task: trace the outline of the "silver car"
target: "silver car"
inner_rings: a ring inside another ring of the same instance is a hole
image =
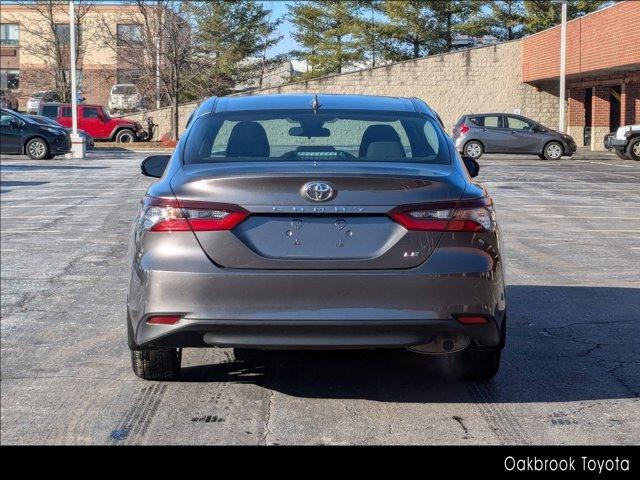
[[[241,354],[246,349],[408,348],[420,354],[449,355],[455,372],[465,378],[489,379],[497,373],[506,332],[506,300],[500,237],[492,200],[484,187],[472,180],[479,168],[475,160],[460,157],[433,111],[419,99],[337,95],[263,95],[206,99],[194,113],[172,156],[151,156],[141,164],[143,175],[161,178],[148,188],[133,225],[131,239],[131,270],[127,306],[128,339],[134,372],[144,379],[174,379],[179,375],[182,347],[233,347]]]
[[[501,113],[487,113],[483,114],[463,115],[458,121],[453,130],[453,137],[457,150],[464,155],[478,160],[485,153],[522,154],[537,154],[541,159],[556,160],[564,156],[572,156],[577,150],[576,144],[571,136],[551,129],[521,115]]]
[[[58,94],[54,91],[39,91],[31,95],[27,101],[26,108],[28,114],[37,114],[41,103],[56,102],[60,100]]]

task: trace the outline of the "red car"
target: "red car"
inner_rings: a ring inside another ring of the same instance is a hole
[[[134,121],[122,118],[112,118],[104,107],[99,105],[77,104],[78,124],[78,128],[83,130],[90,134],[95,140],[108,140],[123,143],[129,143],[145,139],[147,134],[139,123]],[[52,118],[65,127],[72,127],[71,104],[57,103],[44,103],[39,106],[38,115]]]

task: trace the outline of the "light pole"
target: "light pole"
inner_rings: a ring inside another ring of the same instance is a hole
[[[161,29],[161,7],[160,0],[157,0],[157,26],[155,43],[156,53],[156,68],[155,72],[156,80],[156,110],[161,108],[160,77],[160,49],[161,45],[160,41]]]
[[[560,0],[555,3],[561,3],[561,30],[560,53],[560,69],[559,102],[559,125],[558,129],[561,133],[565,131],[565,83],[566,61],[566,47],[567,25],[567,0]]]
[[[85,153],[85,146],[83,138],[78,135],[77,114],[77,96],[76,73],[76,24],[75,17],[74,0],[69,0],[70,54],[71,97],[72,111],[72,132],[70,136],[71,142],[71,147],[70,158],[79,159],[84,159]]]

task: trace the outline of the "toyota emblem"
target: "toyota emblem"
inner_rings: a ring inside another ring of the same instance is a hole
[[[303,187],[302,192],[305,197],[310,200],[316,202],[322,202],[327,201],[331,199],[335,196],[335,191],[333,187],[329,184],[324,182],[309,182]]]

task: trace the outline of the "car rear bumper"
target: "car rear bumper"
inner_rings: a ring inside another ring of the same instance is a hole
[[[459,238],[444,238],[429,259],[419,267],[403,270],[244,270],[219,268],[206,257],[190,232],[172,234],[174,249],[157,248],[138,254],[133,266],[128,302],[128,319],[130,323],[130,346],[165,346],[198,347],[209,346],[269,348],[350,348],[401,347],[428,343],[434,333],[459,332],[470,336],[482,345],[498,346],[506,305],[502,264],[494,243],[480,237],[496,234],[469,234],[469,246],[462,245]],[[463,325],[455,319],[458,314],[486,315],[488,323],[481,325]],[[147,323],[151,316],[175,315],[181,318],[175,325],[160,325]],[[174,239],[178,234],[184,237],[179,248]]]
[[[430,319],[413,321],[401,320],[362,321],[356,320],[329,321],[227,320],[197,320],[183,319],[173,327],[143,324],[138,328],[136,345],[164,347],[228,347],[274,349],[337,349],[360,348],[395,348],[429,344],[438,333],[463,334],[469,336],[481,345],[492,346],[499,345],[504,312],[497,318],[489,318],[488,323],[483,325],[461,325],[454,319]]]

